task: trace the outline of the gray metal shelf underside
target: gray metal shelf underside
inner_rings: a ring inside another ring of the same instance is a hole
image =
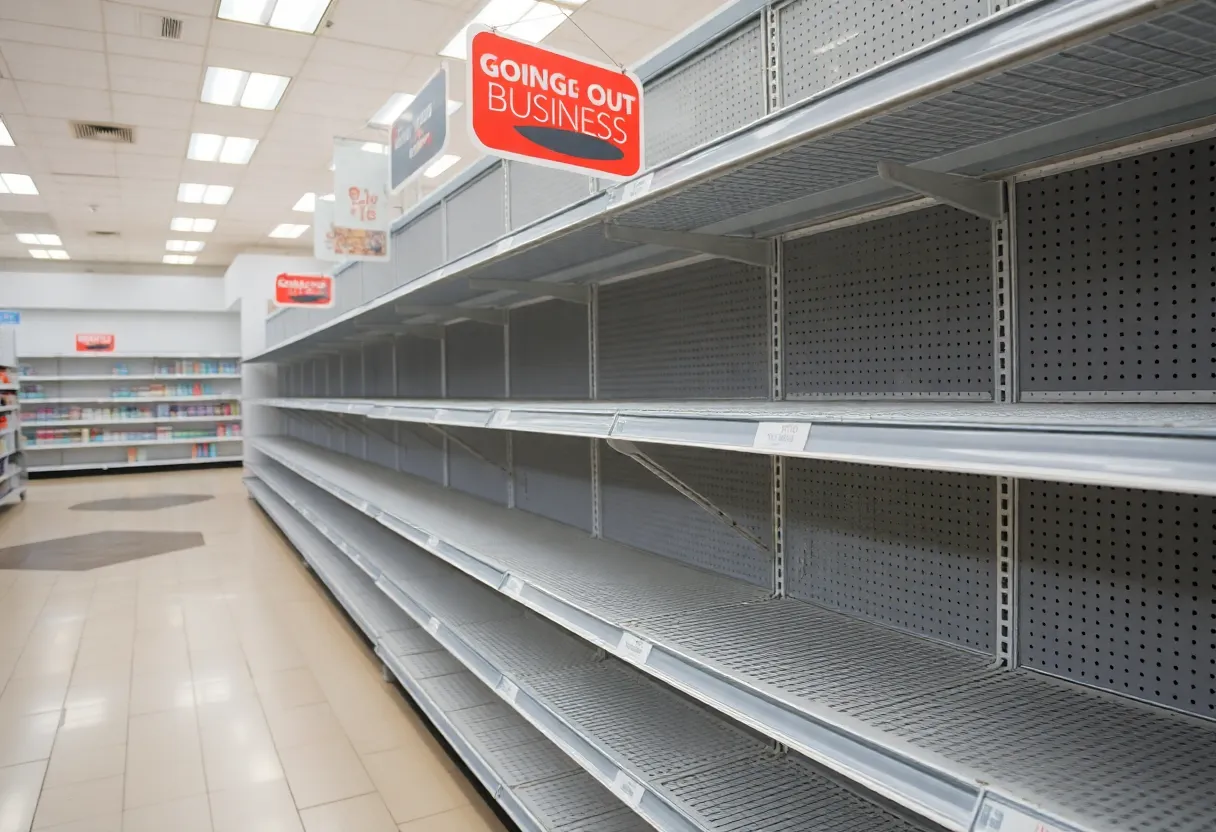
[[[276,398],[252,402],[287,410],[314,411],[414,423],[485,428],[605,438],[933,470],[1216,495],[1216,408],[1212,405],[1071,403],[1002,405],[965,402],[587,402],[329,399]],[[755,446],[760,424],[775,423],[811,425],[804,443],[778,450]]]
[[[376,652],[473,772],[519,826],[528,832],[641,832],[649,827],[591,777],[578,770],[572,761],[514,711],[502,704],[494,692],[457,663],[446,673],[418,672],[417,668],[438,665],[451,658],[439,643],[419,627],[368,578],[268,486],[256,478],[246,482],[252,496],[266,511],[376,647]]]
[[[666,162],[646,174],[517,230],[340,316],[294,336],[248,360],[269,361],[306,353],[329,341],[366,336],[354,324],[383,322],[403,296],[421,304],[494,303],[505,295],[474,290],[457,278],[534,279],[583,283],[679,262],[688,256],[654,246],[605,241],[600,225],[609,219],[643,227],[768,236],[908,198],[876,177],[878,160],[887,160],[976,176],[1010,171],[1208,116],[1216,81],[1216,9],[1208,0],[1039,0],[1017,5]]]
[[[1216,822],[1215,725],[1027,671],[994,672],[983,657],[796,601],[771,599],[761,589],[603,540],[592,539],[579,530],[498,506],[296,440],[276,438],[256,442],[261,451],[414,543],[618,657],[872,789],[950,828],[968,829],[980,801],[1002,799],[1061,821],[1061,828],[1147,832],[1210,829]],[[640,638],[650,649],[640,660],[628,637]]]
[[[913,832],[917,827],[845,789],[801,759],[783,760],[767,743],[614,659],[601,660],[595,648],[447,565],[284,468],[259,470],[259,477],[365,569],[381,573],[377,583],[420,625],[432,624],[438,642],[484,682],[496,689],[538,728],[610,788],[620,771],[645,788],[637,809],[656,829],[728,832],[755,828],[840,832],[855,828],[891,832]],[[736,771],[741,781],[729,803],[720,802],[717,786],[699,775],[727,766]]]

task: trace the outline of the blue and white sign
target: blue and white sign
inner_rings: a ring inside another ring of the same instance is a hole
[[[0,325],[19,325],[21,321],[21,316],[19,311],[11,310],[0,310]]]
[[[395,193],[443,153],[447,142],[447,78],[446,67],[442,66],[392,125],[390,149],[390,188]]]

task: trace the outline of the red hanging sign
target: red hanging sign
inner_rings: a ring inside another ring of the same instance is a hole
[[[483,27],[470,27],[468,45],[468,92],[470,131],[473,141],[489,154],[614,179],[624,179],[637,175],[643,168],[643,133],[642,86],[636,75],[612,66],[592,62],[510,38]]]
[[[76,334],[75,339],[75,352],[113,352],[115,348],[115,334]]]
[[[282,273],[277,276],[274,299],[277,306],[295,306],[328,307],[333,304],[333,278],[329,276],[310,276]]]

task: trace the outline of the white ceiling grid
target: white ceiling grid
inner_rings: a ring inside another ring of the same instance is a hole
[[[315,36],[217,19],[218,0],[0,0],[0,115],[15,140],[15,147],[0,146],[0,172],[30,174],[41,193],[37,196],[0,195],[0,260],[31,258],[15,233],[57,233],[75,261],[161,263],[167,240],[184,236],[168,227],[174,216],[216,218],[215,232],[190,237],[206,242],[197,264],[221,267],[242,251],[271,249],[308,252],[311,233],[294,240],[267,237],[280,223],[298,223],[307,216],[291,210],[304,193],[332,191],[331,154],[335,135],[385,141],[387,132],[366,127],[368,120],[394,92],[415,92],[440,65],[439,50],[478,12],[486,0],[334,0]],[[618,62],[633,64],[721,5],[723,0],[588,0],[573,17]],[[281,75],[292,79],[276,111],[204,104],[198,99],[207,65]],[[187,160],[186,153],[192,132],[249,138],[260,142],[248,166]],[[443,175],[406,190],[406,204],[457,174],[477,157],[467,139],[462,111],[453,118],[450,151],[462,159]],[[135,144],[111,144],[74,138],[71,121],[111,123],[135,128]],[[179,183],[233,186],[234,194],[226,207],[177,203]],[[604,55],[568,20],[543,43],[602,61]],[[451,97],[463,100],[463,64],[452,61]],[[182,20],[180,40],[161,38],[162,16]]]

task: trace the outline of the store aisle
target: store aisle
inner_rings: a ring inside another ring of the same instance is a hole
[[[247,498],[237,469],[34,482],[27,504],[0,517],[0,831],[117,832],[479,832],[503,828],[395,689],[382,682],[375,658],[257,507]]]

